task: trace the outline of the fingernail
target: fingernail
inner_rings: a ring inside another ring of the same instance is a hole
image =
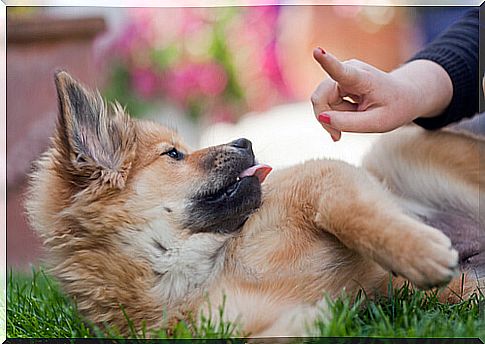
[[[321,53],[325,55],[326,54],[325,50],[320,47],[317,48],[319,49]]]
[[[332,134],[331,137],[334,142],[338,141],[337,137],[336,139]]]
[[[318,115],[318,121],[321,122],[325,123],[326,124],[331,124],[331,120],[329,115],[325,113],[322,113]]]

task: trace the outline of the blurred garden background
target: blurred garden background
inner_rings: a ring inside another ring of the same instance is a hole
[[[38,264],[41,253],[40,245],[27,224],[22,204],[31,163],[48,147],[57,114],[57,104],[53,76],[55,69],[64,69],[90,87],[99,89],[103,96],[110,100],[118,100],[132,116],[161,122],[177,129],[190,145],[195,148],[243,137],[251,139],[258,159],[279,168],[314,157],[340,158],[356,164],[378,135],[345,134],[341,142],[334,144],[314,119],[309,99],[312,91],[325,75],[312,58],[312,48],[319,46],[343,59],[358,58],[387,71],[395,68],[464,12],[465,8],[342,6],[273,6],[246,7],[176,8],[28,7],[8,7],[7,15],[7,264],[24,270],[31,264]]]

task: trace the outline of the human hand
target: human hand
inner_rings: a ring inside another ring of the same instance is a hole
[[[342,132],[385,132],[390,131],[410,122],[418,117],[432,117],[444,110],[451,100],[452,94],[452,87],[451,80],[445,70],[434,62],[426,60],[418,60],[410,62],[390,73],[385,72],[359,60],[352,60],[341,62],[329,53],[319,48],[313,50],[313,56],[330,77],[321,82],[312,95],[311,99],[315,115],[321,124],[330,134],[334,141],[339,141]]]

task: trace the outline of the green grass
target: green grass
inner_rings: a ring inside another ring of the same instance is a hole
[[[472,298],[453,305],[440,303],[435,295],[412,290],[405,286],[398,290],[394,290],[391,296],[375,301],[369,300],[362,294],[354,300],[347,297],[343,297],[331,303],[330,310],[333,316],[329,323],[318,322],[314,325],[316,333],[321,336],[368,336],[393,337],[485,337],[485,297],[476,293]],[[87,324],[79,315],[74,304],[62,294],[54,280],[40,270],[29,275],[12,272],[8,273],[7,296],[7,338],[18,337],[73,337],[77,338],[98,337],[119,338],[118,332],[109,328],[107,334]],[[230,323],[216,326],[207,319],[197,329],[181,321],[173,333],[173,337],[184,338],[195,336],[207,338],[241,336]],[[162,330],[150,335],[159,338],[167,338],[166,333]],[[147,334],[143,333],[137,337],[142,338]],[[137,335],[133,332],[132,337]]]
[[[5,309],[6,303],[5,285],[4,272],[5,270],[1,271],[0,272],[0,343],[4,342],[6,338],[6,316],[5,318],[6,312],[6,307]]]

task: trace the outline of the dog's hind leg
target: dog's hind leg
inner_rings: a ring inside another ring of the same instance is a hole
[[[467,217],[478,224],[481,223],[481,230],[485,232],[483,225],[485,220],[485,173],[481,173],[485,165],[485,138],[463,133],[446,130],[431,132],[415,127],[407,127],[386,135],[374,145],[372,151],[363,159],[363,166],[390,188],[392,192],[411,204],[421,206],[421,209],[431,209],[448,213],[455,213]],[[420,209],[413,207],[411,211],[419,213]]]
[[[430,132],[417,128],[408,127],[386,136],[374,146],[373,150],[364,160],[364,167],[386,184],[402,200],[401,204],[412,214],[428,225],[439,229],[450,238],[455,249],[459,251],[460,266],[465,271],[470,269],[470,274],[483,278],[485,273],[485,173],[481,173],[485,165],[485,142],[483,138],[468,134],[449,130]]]
[[[319,177],[320,183],[315,191],[316,216],[314,220],[318,227],[336,236],[344,245],[366,257],[371,258],[384,268],[403,276],[418,286],[427,288],[448,283],[457,272],[458,254],[451,246],[449,238],[438,230],[425,224],[405,214],[391,193],[384,189],[380,183],[362,170],[341,162],[329,161]]]

